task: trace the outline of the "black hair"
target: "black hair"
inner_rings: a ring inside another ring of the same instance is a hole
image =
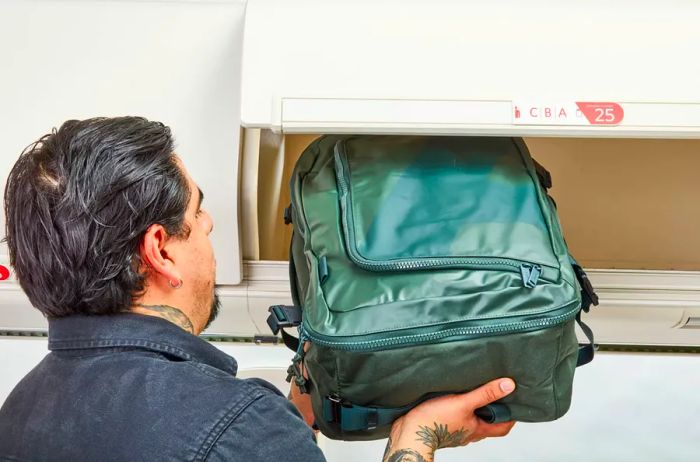
[[[174,153],[174,141],[168,126],[139,117],[118,117],[69,120],[25,149],[11,171],[5,188],[6,240],[9,248],[10,260],[20,284],[34,306],[48,317],[60,317],[76,314],[108,314],[129,310],[132,300],[144,290],[144,276],[139,255],[140,242],[149,226],[159,223],[172,238],[186,238],[189,233],[184,217],[191,195],[186,179]]]

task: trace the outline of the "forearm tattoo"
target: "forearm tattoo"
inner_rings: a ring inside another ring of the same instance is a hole
[[[408,448],[405,448],[394,450],[392,437],[390,434],[382,460],[384,462],[433,462],[433,458],[431,454],[427,459],[425,457],[416,451]],[[399,424],[399,427],[395,427],[392,432],[393,435],[395,431],[400,433],[401,424]]]
[[[402,449],[395,452],[388,457],[384,462],[428,462],[422,455],[415,451],[408,449]]]
[[[175,324],[185,330],[191,333],[194,333],[194,329],[192,324],[188,317],[180,310],[174,307],[166,305],[147,305],[139,304],[138,306],[144,309],[157,313],[159,317],[161,317]]]
[[[425,426],[419,426],[420,430],[417,432],[418,440],[433,450],[440,448],[456,447],[464,445],[468,442],[468,432],[463,428],[453,432],[448,431],[447,425],[438,424],[434,422],[434,428],[430,428]]]
[[[429,453],[426,457],[411,448],[394,449],[392,436],[389,437],[382,461],[384,462],[432,462],[434,452],[440,448],[444,448],[462,446],[468,443],[469,431],[462,428],[453,432],[448,431],[448,426],[433,422],[433,428],[421,425],[416,433],[417,439],[429,448]],[[400,432],[400,427],[395,430]]]

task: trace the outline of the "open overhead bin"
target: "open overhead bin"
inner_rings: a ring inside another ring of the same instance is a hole
[[[555,184],[570,183],[585,171],[607,172],[604,152],[616,157],[615,169],[625,172],[598,190],[593,177],[575,187],[556,190],[565,200],[560,213],[587,238],[573,236],[573,247],[589,246],[591,279],[598,285],[602,305],[588,315],[601,343],[612,345],[700,348],[700,262],[692,251],[686,254],[677,244],[683,241],[689,250],[700,244],[692,230],[696,221],[676,218],[686,216],[677,198],[700,192],[683,174],[693,162],[686,154],[697,141],[670,141],[675,138],[700,139],[700,61],[693,59],[700,36],[700,4],[692,1],[592,1],[576,4],[548,0],[430,1],[319,1],[248,0],[244,37],[241,122],[245,128],[271,130],[280,134],[367,133],[402,134],[524,136],[536,158],[541,154],[556,171]],[[589,201],[586,212],[602,207],[607,211],[594,227],[616,232],[593,234],[565,207],[593,187],[595,203]],[[630,207],[630,200],[645,201],[656,185],[667,193],[640,207]],[[625,214],[638,216],[640,225],[617,226],[612,219]],[[641,179],[664,169],[640,195],[633,192]],[[281,172],[291,168],[278,161],[276,191],[287,186]],[[635,259],[624,260],[633,248],[655,250]],[[579,138],[659,138],[655,141],[625,140],[583,140]],[[607,239],[625,241],[625,246],[597,245]],[[645,233],[640,224],[667,228]],[[597,162],[597,167],[582,166],[582,160]],[[554,143],[543,137],[569,137]],[[645,152],[644,161],[633,154]],[[672,221],[666,213],[675,210]]]
[[[700,4],[689,0],[672,2],[627,0],[612,2],[597,0],[574,4],[552,0],[496,0],[461,2],[442,0],[403,1],[249,0],[246,13],[242,90],[242,122],[245,127],[267,128],[288,133],[360,132],[548,136],[697,138],[700,128],[700,61],[693,59],[700,39]]]

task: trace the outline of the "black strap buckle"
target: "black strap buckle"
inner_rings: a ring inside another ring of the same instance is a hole
[[[326,396],[326,400],[324,404],[324,417],[327,422],[337,424],[341,424],[342,417],[341,408],[345,406],[346,407],[353,407],[349,403],[338,396],[333,394]]]
[[[284,210],[284,217],[283,215],[285,225],[288,225],[292,223],[292,208],[291,204],[286,208]]]
[[[573,267],[582,290],[583,299],[582,302],[582,308],[584,312],[589,312],[591,304],[595,306],[599,305],[599,299],[586,273],[580,265],[574,263]]]
[[[367,418],[367,430],[372,430],[376,429],[379,423],[379,413],[377,409],[371,409],[368,411]]]
[[[268,311],[272,314],[267,318],[267,323],[274,335],[277,335],[282,328],[289,327],[295,327],[301,325],[301,308],[294,306],[280,305],[270,306]]]
[[[551,175],[549,171],[542,165],[533,159],[533,162],[535,166],[536,173],[541,184],[545,190],[551,189],[553,184]]]

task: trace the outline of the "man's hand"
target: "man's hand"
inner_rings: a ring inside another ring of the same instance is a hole
[[[385,462],[433,462],[435,450],[441,448],[462,446],[489,437],[497,437],[507,435],[516,422],[489,424],[474,415],[474,410],[505,397],[515,389],[515,383],[510,379],[497,379],[467,393],[442,396],[427,401],[417,406],[408,413],[394,422],[383,460]]]

